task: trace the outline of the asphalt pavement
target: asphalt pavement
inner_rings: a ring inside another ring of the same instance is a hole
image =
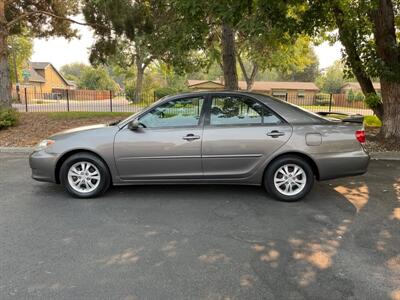
[[[114,187],[101,198],[86,200],[74,199],[67,195],[59,185],[31,181],[26,154],[0,153],[0,299],[274,299],[400,299],[400,161],[372,161],[368,173],[363,176],[316,183],[312,192],[305,200],[295,203],[276,202],[267,196],[261,187],[231,186],[158,186]]]

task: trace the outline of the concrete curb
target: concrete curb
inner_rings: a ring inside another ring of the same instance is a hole
[[[372,160],[400,160],[400,152],[371,152],[370,155]],[[24,154],[29,154],[35,149],[32,147],[0,147],[0,153],[5,153]]]
[[[396,152],[392,151],[393,152],[387,151],[389,152],[374,152],[370,153],[371,159],[376,160],[400,160],[400,152]]]

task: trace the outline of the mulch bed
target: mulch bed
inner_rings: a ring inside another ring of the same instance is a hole
[[[79,119],[57,119],[51,118],[45,113],[25,113],[20,115],[19,122],[17,126],[3,130],[0,130],[0,147],[21,147],[34,146],[40,141],[60,131],[81,126],[103,123],[110,123],[121,118],[119,117],[106,116],[98,117],[94,117]],[[400,151],[400,144],[395,141],[387,141],[379,137],[379,128],[368,127],[366,130],[367,136],[366,148],[371,152]]]
[[[57,119],[51,118],[45,113],[21,113],[19,120],[18,125],[4,130],[0,130],[0,147],[24,147],[33,146],[42,140],[58,132],[76,127],[94,124],[110,123],[122,118],[120,117],[93,117],[81,119]]]
[[[400,144],[398,141],[394,140],[386,140],[382,138],[379,134],[379,128],[371,127],[367,127],[366,130],[366,148],[371,152],[380,152],[393,151],[400,152]]]

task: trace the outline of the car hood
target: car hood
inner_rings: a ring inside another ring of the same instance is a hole
[[[103,124],[97,124],[93,125],[83,126],[66,130],[59,132],[51,136],[51,138],[55,138],[66,135],[74,133],[83,132],[98,129],[108,127],[111,125]]]

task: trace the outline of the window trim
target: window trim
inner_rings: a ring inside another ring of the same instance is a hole
[[[271,95],[275,97],[287,96],[286,95],[288,94],[288,90],[286,89],[274,89],[271,91]]]
[[[199,119],[197,125],[192,125],[174,126],[170,126],[148,127],[142,129],[149,130],[171,129],[177,128],[175,129],[184,128],[193,129],[202,128],[204,125],[205,106],[206,106],[208,95],[200,94],[202,95],[195,95],[180,97],[178,97],[170,99],[166,99],[157,105],[153,106],[148,109],[144,111],[135,118],[136,119],[140,121],[141,120],[139,119],[148,114],[153,110],[167,103],[174,101],[197,98],[202,98],[203,100],[203,104],[200,113]]]
[[[204,127],[210,128],[231,127],[269,127],[287,125],[287,121],[261,101],[255,98],[248,95],[235,94],[219,93],[213,93],[208,95],[205,105],[202,105],[207,109],[204,118]],[[226,124],[211,124],[211,112],[212,100],[216,97],[234,97],[242,99],[248,99],[253,101],[259,104],[264,107],[276,116],[281,122],[280,124],[253,123]]]

